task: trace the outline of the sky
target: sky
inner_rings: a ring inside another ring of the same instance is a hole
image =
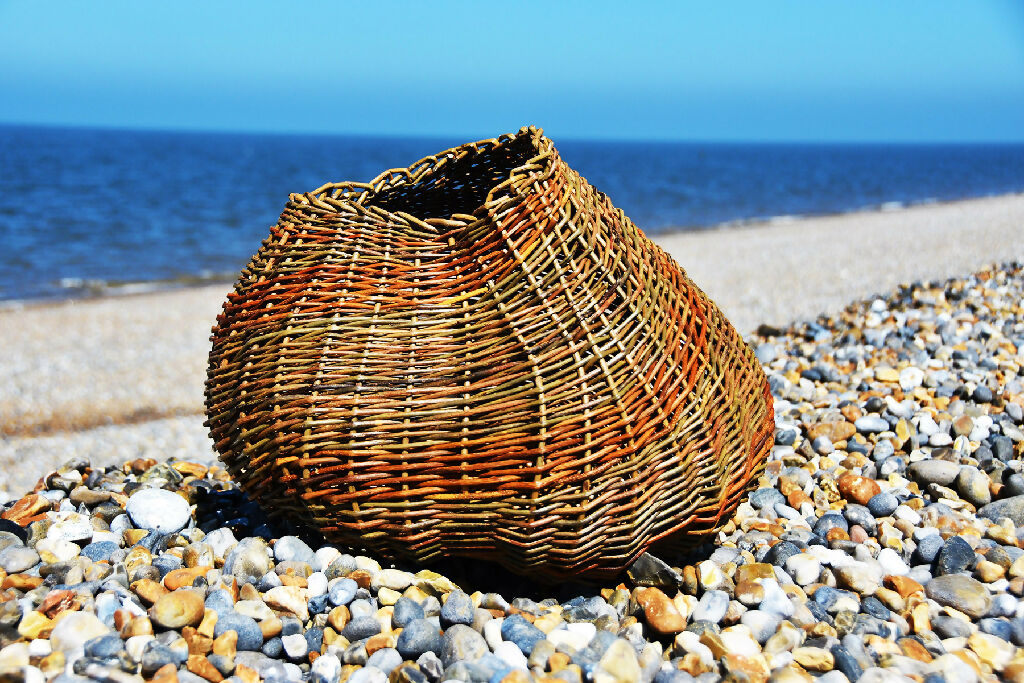
[[[483,138],[535,124],[557,138],[731,141],[880,142],[1024,142],[1024,4],[1016,0],[920,0],[671,2],[571,1],[275,2],[120,2],[0,0],[0,123],[203,130],[323,133]]]

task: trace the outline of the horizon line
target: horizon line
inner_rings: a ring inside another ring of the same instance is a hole
[[[449,141],[458,137],[456,133],[390,133],[357,131],[234,129],[215,127],[181,127],[120,124],[70,123],[12,121],[0,119],[0,127],[69,130],[86,130],[118,132],[240,135],[258,135],[292,137],[335,137]],[[895,146],[973,146],[992,145],[1013,146],[1024,145],[1024,139],[985,139],[969,138],[916,140],[875,138],[855,139],[728,138],[602,137],[569,134],[557,136],[558,141],[600,143],[669,144],[750,145],[830,145],[843,146],[866,145]],[[466,142],[488,139],[515,132],[511,130],[480,138],[474,137]]]

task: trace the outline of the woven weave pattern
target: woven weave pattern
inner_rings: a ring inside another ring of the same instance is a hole
[[[426,561],[447,555],[495,559],[521,574],[614,575],[654,543],[687,546],[693,533],[707,532],[723,521],[764,466],[774,428],[771,398],[761,367],[733,327],[672,259],[564,162],[539,129],[525,128],[518,133],[448,150],[405,169],[388,171],[369,183],[328,184],[308,194],[293,194],[274,229],[242,274],[214,329],[206,397],[210,433],[230,472],[267,510],[311,525],[336,542],[393,558]]]

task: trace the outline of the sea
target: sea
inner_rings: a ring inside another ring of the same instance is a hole
[[[401,167],[467,140],[314,135],[246,134],[0,126],[0,301],[61,299],[118,294],[233,280],[274,224],[290,192],[305,192],[331,181],[368,181],[385,169]],[[652,236],[671,230],[700,230],[723,225],[872,210],[1024,191],[1024,145],[741,144],[733,143],[554,140],[563,158]]]

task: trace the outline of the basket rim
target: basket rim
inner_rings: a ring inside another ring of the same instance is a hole
[[[530,125],[521,127],[517,132],[467,143],[446,149],[418,160],[408,166],[385,170],[368,182],[344,181],[326,183],[309,192],[291,194],[289,199],[303,203],[326,203],[340,207],[354,206],[364,211],[371,209],[378,214],[408,219],[409,214],[366,205],[367,201],[383,191],[406,184],[420,182],[431,175],[442,171],[447,164],[467,154],[492,150],[507,146],[519,140],[530,139],[536,153],[524,162],[510,169],[508,177],[489,188],[484,200],[473,210],[474,214],[484,208],[490,208],[508,197],[497,197],[504,189],[521,196],[526,186],[549,175],[554,160],[558,155],[553,142],[544,135],[543,128]],[[461,224],[467,222],[454,217],[467,214],[457,214],[443,218],[430,218],[432,222],[456,223]],[[422,222],[423,217],[411,216]]]

